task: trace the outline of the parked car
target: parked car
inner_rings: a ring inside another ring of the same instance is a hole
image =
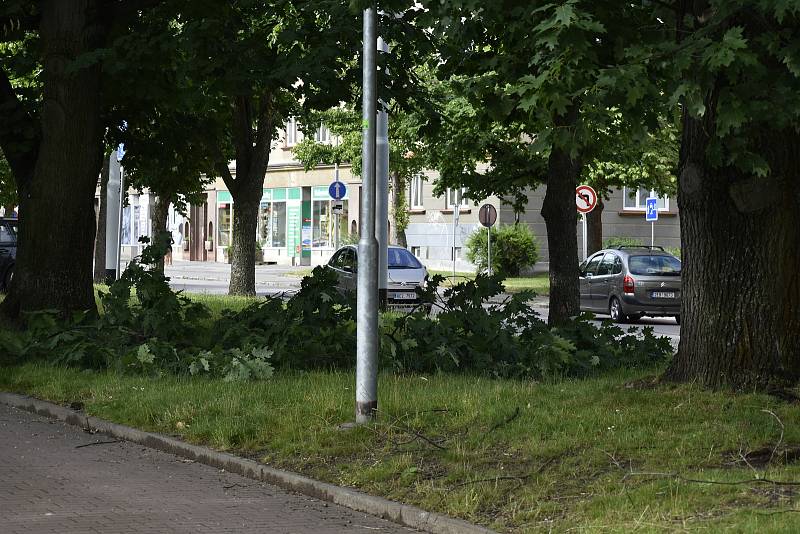
[[[580,310],[609,314],[614,321],[621,323],[638,320],[643,316],[673,316],[680,325],[681,260],[664,251],[662,247],[621,246],[611,249],[606,249],[596,252],[580,265]]]
[[[406,249],[398,246],[388,246],[388,281],[387,304],[390,308],[401,309],[410,309],[420,304],[420,299],[415,289],[423,287],[428,277],[427,269],[421,264],[417,258]],[[356,292],[357,287],[358,255],[357,245],[348,245],[340,248],[329,260],[328,266],[337,273],[339,280],[338,288],[342,291]]]
[[[14,219],[10,219],[0,218],[0,291],[6,291],[12,279],[15,265],[17,245],[17,236],[18,220]]]

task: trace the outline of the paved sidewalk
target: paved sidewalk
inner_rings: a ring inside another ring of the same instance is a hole
[[[116,440],[104,435],[86,433],[77,428],[0,404],[0,530],[3,534],[144,533],[367,533],[408,533],[412,530],[335,505],[287,492],[281,489],[127,442],[102,443]]]

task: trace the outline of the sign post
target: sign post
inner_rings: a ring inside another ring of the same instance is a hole
[[[658,219],[658,211],[657,207],[658,199],[654,197],[648,197],[646,200],[646,221],[651,222],[651,247],[654,247],[654,227],[655,223]]]
[[[596,191],[590,185],[581,185],[576,188],[576,207],[578,212],[582,214],[582,245],[583,259],[587,259],[587,223],[586,216],[596,207],[598,199]]]
[[[460,195],[458,195],[457,201],[453,209],[453,283],[455,286],[456,274],[456,246],[457,228],[459,220],[460,212]]]
[[[479,221],[481,225],[487,228],[487,267],[488,273],[491,277],[492,272],[491,251],[491,227],[495,224],[497,217],[497,213],[495,207],[490,204],[485,204],[480,207],[478,215],[479,215]]]

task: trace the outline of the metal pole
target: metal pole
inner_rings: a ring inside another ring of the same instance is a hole
[[[456,233],[458,222],[460,209],[460,199],[458,198],[458,194],[456,194],[456,200],[455,205],[453,209],[453,284],[455,284],[456,278]]]
[[[583,259],[584,261],[587,257],[587,216],[584,212],[582,215],[582,245]]]
[[[334,250],[338,250],[340,241],[340,232],[339,228],[340,214],[335,212],[334,217]],[[335,176],[335,181],[339,183],[339,167],[338,162],[335,162],[334,170]],[[337,140],[337,147],[338,145],[338,138]],[[342,201],[341,201],[343,206],[343,199]]]
[[[651,221],[651,248],[654,247],[654,221]]]
[[[360,216],[360,238],[358,247],[357,300],[357,358],[356,381],[356,423],[367,423],[376,416],[377,408],[378,301],[378,243],[375,237],[375,196],[376,192],[375,173],[377,95],[376,57],[377,53],[377,24],[375,8],[368,8],[363,13],[363,50],[362,155],[362,196]]]
[[[488,246],[487,259],[488,273],[490,277],[492,274],[491,250],[491,227],[487,227],[487,240]]]
[[[125,176],[124,169],[121,165],[119,170],[120,174],[120,188],[119,211],[118,215],[119,219],[117,230],[117,240],[116,263],[115,265],[116,269],[116,279],[120,278],[122,273],[121,268],[121,252],[123,209],[123,203],[125,196]],[[130,221],[132,230],[134,226],[132,219]],[[131,218],[135,210],[131,209]],[[133,239],[133,234],[131,230],[131,235]]]
[[[388,113],[383,109],[379,109],[377,115],[376,152],[376,180],[377,184],[376,199],[376,231],[379,248],[379,268],[378,275],[381,305],[385,305],[387,299],[388,277],[388,227],[389,205],[389,164]],[[388,45],[380,36],[377,41],[377,49],[384,54],[388,53],[389,49]],[[380,104],[385,105],[385,101],[379,99]]]

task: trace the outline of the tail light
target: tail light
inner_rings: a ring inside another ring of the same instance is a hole
[[[624,293],[629,294],[633,294],[635,289],[635,281],[630,275],[626,275],[623,280],[623,289]]]

